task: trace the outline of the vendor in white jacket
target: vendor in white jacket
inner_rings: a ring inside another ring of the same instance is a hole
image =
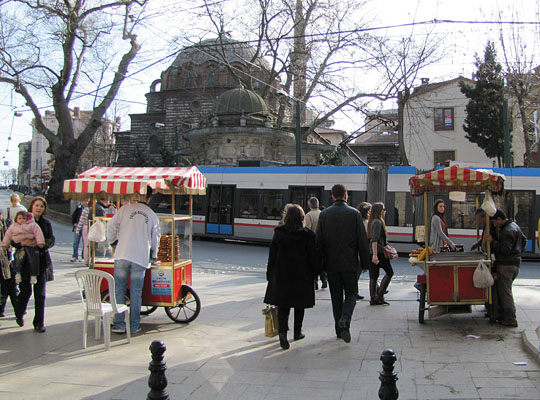
[[[156,260],[160,237],[159,218],[143,201],[122,206],[107,225],[107,237],[115,249],[114,256],[115,263],[114,272],[116,302],[124,305],[129,275],[130,283],[130,328],[132,334],[140,331],[140,312],[142,300],[142,291],[146,269],[150,268],[152,261]],[[115,314],[113,333],[126,333],[126,324],[123,314]],[[146,203],[152,198],[152,187],[147,187]]]

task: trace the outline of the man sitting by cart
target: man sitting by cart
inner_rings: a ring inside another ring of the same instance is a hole
[[[512,290],[512,284],[518,275],[521,261],[521,255],[524,250],[527,243],[527,239],[517,224],[513,221],[507,218],[505,213],[498,209],[492,218],[498,229],[498,239],[489,234],[486,236],[494,252],[497,277],[495,284],[498,296],[500,314],[498,322],[502,325],[512,327],[517,327],[516,310]]]
[[[115,265],[114,269],[115,287],[116,302],[124,305],[129,275],[130,291],[130,327],[131,333],[140,332],[140,313],[142,301],[142,291],[146,269],[151,267],[150,260],[156,260],[160,237],[159,219],[147,204],[152,196],[152,188],[147,186],[146,202],[139,202],[128,204],[120,208],[107,225],[107,237],[115,249],[114,254]],[[126,333],[126,324],[123,314],[115,314],[113,333]]]

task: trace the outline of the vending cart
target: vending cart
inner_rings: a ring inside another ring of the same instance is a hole
[[[429,233],[430,221],[428,213],[428,193],[444,193],[461,192],[477,194],[476,201],[477,207],[479,203],[478,195],[482,192],[501,193],[504,188],[504,176],[488,171],[467,169],[456,165],[412,177],[409,180],[411,195],[416,196],[423,195],[424,221],[424,227],[425,259],[414,263],[426,272],[417,276],[417,285],[419,289],[419,322],[424,324],[424,315],[427,310],[431,317],[442,314],[441,310],[448,310],[449,306],[491,305],[491,288],[476,288],[473,283],[473,274],[479,263],[483,262],[491,269],[492,260],[488,242],[486,252],[481,251],[441,252],[435,251],[431,256],[429,246]],[[486,222],[487,233],[489,231],[489,215]]]
[[[96,167],[84,172],[76,179],[64,181],[64,195],[65,199],[91,200],[94,217],[93,221],[101,220],[106,223],[112,216],[95,217],[95,201],[103,194],[114,197],[119,208],[123,200],[145,199],[148,185],[152,188],[154,193],[171,194],[169,214],[159,214],[161,239],[157,256],[158,262],[153,264],[146,272],[143,289],[141,314],[146,315],[151,313],[160,306],[164,307],[167,315],[175,322],[186,323],[193,321],[199,314],[201,306],[200,298],[192,287],[192,195],[204,195],[206,191],[206,178],[196,167],[176,168],[112,168]],[[91,267],[114,274],[114,264],[113,251],[107,242],[97,244],[92,241],[91,250]],[[188,215],[176,215],[175,210],[175,195],[188,195]],[[107,300],[110,295],[105,282],[102,288],[102,299]]]

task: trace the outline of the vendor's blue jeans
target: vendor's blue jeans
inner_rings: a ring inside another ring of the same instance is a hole
[[[79,247],[82,236],[82,232],[80,235],[77,235],[74,231],[73,244],[73,249],[72,258],[78,259]],[[82,259],[82,255],[81,253],[81,257]]]
[[[129,275],[130,291],[130,328],[132,333],[138,329],[140,322],[140,314],[142,299],[142,291],[146,269],[138,264],[125,260],[115,260],[114,274],[115,282],[115,296],[117,304],[125,304],[125,298]],[[114,327],[120,329],[125,329],[126,327],[123,313],[115,314],[114,321]]]

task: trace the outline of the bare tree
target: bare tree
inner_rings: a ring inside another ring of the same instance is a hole
[[[208,15],[220,32],[226,31],[226,27],[244,27],[239,33],[255,44],[258,55],[264,56],[269,62],[274,74],[268,78],[280,76],[283,89],[301,102],[303,108],[301,118],[304,128],[303,135],[304,139],[320,126],[330,126],[338,113],[347,115],[352,119],[355,113],[365,110],[370,102],[397,98],[399,91],[408,92],[421,69],[438,60],[437,47],[429,32],[418,41],[410,37],[400,40],[394,40],[370,34],[371,22],[368,18],[369,0],[259,0],[256,19],[252,0],[246,3],[247,13],[242,13],[242,8],[235,8],[235,16],[228,19],[220,5],[207,6]],[[284,113],[282,108],[278,114],[277,123],[280,127]],[[314,118],[305,113],[308,102],[310,110],[314,112]],[[274,87],[270,79],[266,84],[267,90]],[[236,24],[241,17],[242,25]]]
[[[80,0],[49,1],[45,0],[13,0],[0,7],[0,82],[12,85],[16,92],[22,96],[33,114],[35,127],[49,142],[48,151],[55,159],[48,197],[52,201],[61,201],[63,180],[74,176],[80,158],[100,127],[102,119],[118,92],[127,74],[129,66],[141,48],[134,31],[149,0],[106,0],[95,2]],[[82,132],[75,137],[70,107],[70,103],[90,93],[94,96],[93,112]],[[45,126],[42,117],[42,101],[52,102],[59,129],[55,132]]]
[[[540,29],[538,25],[528,26],[503,24],[502,21],[509,18],[503,18],[503,13],[499,11],[499,40],[502,50],[504,73],[511,96],[516,104],[520,120],[526,159],[524,163],[530,165],[540,165],[540,157],[536,151],[536,158],[532,157],[531,149],[532,145],[530,134],[539,130],[533,115],[540,107],[540,70],[537,56],[540,43]],[[510,20],[524,20],[520,16],[520,12],[513,9]],[[535,20],[540,22],[540,5],[536,4]]]

